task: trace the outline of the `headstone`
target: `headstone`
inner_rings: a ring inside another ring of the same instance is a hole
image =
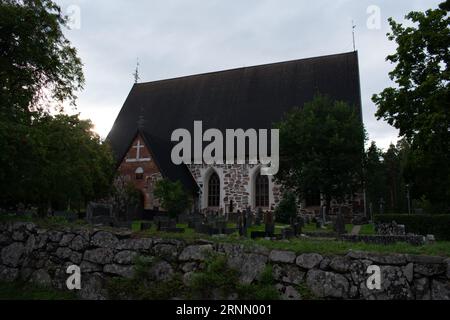
[[[294,237],[294,230],[290,227],[285,227],[287,228],[283,228],[281,233],[282,235],[282,239],[289,239],[293,237]]]
[[[274,235],[275,231],[275,225],[274,221],[273,212],[272,211],[268,211],[267,213],[266,211],[264,218],[265,228],[265,232],[267,237],[271,237]]]
[[[86,220],[91,224],[98,224],[108,226],[113,226],[115,219],[113,212],[113,206],[109,204],[103,203],[98,203],[90,202],[87,207],[86,214]]]
[[[141,226],[140,229],[141,231],[150,230],[152,226],[152,223],[150,222],[141,222]]]
[[[252,231],[251,234],[251,239],[265,238],[266,236],[266,232],[264,231]]]
[[[341,235],[345,233],[346,232],[345,227],[345,223],[341,209],[341,207],[339,207],[338,213],[337,213],[334,226],[334,229],[338,235]]]

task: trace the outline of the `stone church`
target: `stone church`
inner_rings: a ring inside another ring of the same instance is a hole
[[[107,138],[111,145],[117,160],[119,176],[123,181],[132,183],[141,191],[143,206],[146,210],[161,210],[157,199],[153,195],[155,182],[162,178],[178,181],[192,194],[195,210],[205,210],[223,212],[234,212],[247,208],[267,210],[276,206],[282,197],[282,187],[273,181],[273,177],[261,175],[259,165],[222,164],[218,165],[194,164],[175,165],[171,160],[171,151],[174,145],[171,141],[172,132],[181,127],[193,132],[194,121],[203,121],[203,129],[216,128],[223,132],[227,129],[271,129],[274,123],[282,119],[283,115],[293,107],[301,107],[318,93],[327,95],[334,99],[349,102],[361,115],[361,95],[357,52],[345,53],[234,69],[137,84],[133,86]],[[304,207],[321,206],[320,193],[305,200]]]

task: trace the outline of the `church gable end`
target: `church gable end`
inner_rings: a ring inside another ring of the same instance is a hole
[[[122,159],[118,168],[119,177],[128,183],[132,183],[135,187],[141,191],[143,197],[144,203],[143,202],[144,209],[153,209],[159,205],[156,202],[153,198],[153,189],[156,181],[162,178],[161,170],[153,157],[150,149],[141,133],[138,133],[133,140],[128,150]]]

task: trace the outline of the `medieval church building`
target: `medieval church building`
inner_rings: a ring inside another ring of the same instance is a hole
[[[193,164],[174,165],[171,159],[171,152],[175,143],[170,141],[173,131],[180,128],[188,129],[193,136],[194,121],[203,121],[203,131],[213,127],[224,133],[226,129],[271,129],[274,123],[280,121],[285,113],[294,107],[300,107],[319,93],[351,104],[361,115],[361,99],[357,52],[346,53],[201,74],[145,83],[138,83],[133,86],[107,138],[111,145],[117,160],[119,176],[124,181],[133,183],[141,192],[144,210],[159,210],[160,206],[153,194],[155,183],[162,178],[178,181],[193,195],[195,210],[208,210],[224,212],[234,212],[250,207],[254,210],[260,208],[266,210],[277,205],[282,197],[282,186],[275,183],[273,177],[261,175],[259,165],[221,164],[217,165]],[[320,206],[320,194],[305,200],[304,207]]]

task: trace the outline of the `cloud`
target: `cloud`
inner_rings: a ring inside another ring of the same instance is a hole
[[[351,20],[356,23],[356,43],[360,59],[360,71],[364,121],[371,140],[375,140],[380,147],[387,148],[391,142],[397,142],[397,131],[382,121],[377,121],[374,115],[376,110],[370,98],[391,84],[387,76],[392,67],[384,58],[395,50],[395,46],[387,40],[386,35],[388,31],[387,18],[391,16],[400,21],[408,11],[421,10],[437,6],[439,0],[419,1],[402,0],[394,1],[340,0],[336,1],[322,0],[311,1],[303,0],[251,0],[239,1],[213,0],[162,0],[158,1],[138,0],[133,1],[117,0],[113,1],[61,0],[57,3],[65,10],[72,5],[80,7],[81,29],[67,31],[66,35],[77,48],[85,66],[86,83],[85,90],[79,95],[78,110],[84,118],[92,118],[98,132],[103,138],[107,135],[133,83],[132,75],[138,56],[141,63],[141,82],[232,68],[351,51],[352,45]],[[376,30],[367,29],[366,22],[368,18],[367,8],[372,5],[380,7],[381,28]]]

